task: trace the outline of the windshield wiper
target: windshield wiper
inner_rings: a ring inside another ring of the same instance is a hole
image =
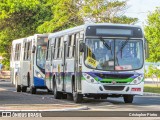
[[[111,47],[106,43],[102,37],[100,37],[100,41],[102,41],[105,46],[106,46],[108,50],[111,50]]]
[[[121,50],[120,48],[121,52],[124,47],[125,47],[129,40],[129,38],[127,39],[126,40],[122,45]]]

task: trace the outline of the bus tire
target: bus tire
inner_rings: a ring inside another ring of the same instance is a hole
[[[83,95],[76,92],[73,92],[73,99],[75,103],[81,103],[83,100]]]
[[[54,88],[53,86],[54,92],[54,98],[57,99],[61,99],[62,97],[62,93],[58,91],[57,90],[57,86],[55,81],[54,84]]]
[[[18,76],[16,74],[16,92],[21,92],[21,87],[22,86],[18,85]]]
[[[107,99],[107,96],[101,96],[101,99]]]
[[[71,93],[67,93],[67,99],[69,100],[73,100],[73,95]]]
[[[83,100],[83,95],[76,92],[75,89],[74,81],[72,81],[73,85],[72,83],[72,89],[73,99],[75,103],[81,103]]]
[[[27,87],[26,86],[22,86],[22,92],[26,92],[27,91]]]
[[[99,96],[96,96],[93,98],[97,100],[100,99],[102,98]]]
[[[124,95],[123,98],[125,103],[132,103],[133,101],[134,96],[132,95]]]
[[[62,99],[67,99],[67,94],[63,93],[62,94]]]
[[[19,85],[17,85],[16,91],[19,92],[21,92],[21,86]]]
[[[32,86],[30,88],[30,93],[32,94],[36,94],[36,88]]]
[[[28,87],[30,86],[30,74],[28,73],[27,75],[27,79]]]

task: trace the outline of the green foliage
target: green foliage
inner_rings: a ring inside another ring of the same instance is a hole
[[[81,8],[79,12],[79,15],[86,18],[84,19],[87,20],[95,22],[100,22],[117,23],[121,23],[128,24],[133,23],[133,24],[138,20],[137,18],[133,18],[125,16],[124,14],[127,6],[127,2],[126,0],[122,1],[115,0],[109,1],[111,0],[83,0],[85,1],[81,3]]]
[[[154,11],[155,12],[149,14],[148,17],[147,22],[147,26],[145,26],[145,35],[149,44],[149,58],[147,60],[152,62],[156,62],[160,61],[160,46],[159,48],[160,44],[160,7],[158,8]]]
[[[72,27],[77,26],[83,24],[83,19],[79,16],[78,15],[78,10],[76,4],[74,4],[73,0],[55,0],[52,2],[49,1],[49,3],[53,4],[52,8],[52,12],[53,16],[51,20],[49,21],[43,22],[45,23],[40,26],[39,26],[37,30],[39,30],[37,31],[41,33],[48,32],[53,32],[58,31]]]
[[[156,93],[160,93],[160,87],[148,86],[144,86],[144,92]]]
[[[145,73],[145,76],[152,79],[152,81],[154,81],[157,86],[158,87],[160,80],[160,69],[157,68],[157,67],[150,65],[148,69],[148,71],[149,72]]]
[[[83,0],[85,1],[79,0],[1,0],[0,3],[0,42],[1,48],[0,46],[0,51],[5,59],[4,59],[3,63],[8,66],[9,66],[10,49],[12,40],[32,35],[36,33],[48,33],[57,31],[61,30],[80,25],[86,22],[88,19],[92,21],[99,22],[125,23],[134,23],[138,20],[135,18],[131,18],[123,15],[125,11],[127,2],[125,1],[120,2],[117,0]]]
[[[36,28],[40,25],[46,20],[50,20],[49,19],[51,16],[50,8],[46,3],[47,0],[2,0],[4,1],[0,1],[0,31],[0,43],[1,47],[0,48],[0,52],[4,54],[1,55],[4,57],[3,63],[8,66],[9,66],[10,49],[12,40],[27,36],[32,35],[36,33]]]

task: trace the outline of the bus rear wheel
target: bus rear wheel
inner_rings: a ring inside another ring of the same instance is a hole
[[[124,102],[127,103],[132,103],[133,101],[134,96],[132,95],[124,95],[123,98],[124,98]]]
[[[57,99],[61,99],[62,97],[62,93],[58,91],[57,90],[57,86],[55,82],[54,87],[54,98]]]
[[[17,92],[21,92],[21,86],[19,85],[17,85],[16,90]]]
[[[18,76],[16,76],[16,92],[21,92],[21,87],[22,86],[18,85]]]

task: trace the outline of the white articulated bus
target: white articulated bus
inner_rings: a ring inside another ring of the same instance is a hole
[[[109,97],[123,97],[125,103],[132,103],[134,95],[143,95],[144,75],[144,63],[145,55],[144,50],[146,47],[144,36],[142,30],[139,26],[119,24],[114,24],[100,23],[98,24],[92,24],[84,25],[51,34],[49,36],[46,59],[45,75],[46,79],[46,85],[48,89],[54,92],[54,96],[57,100],[65,96],[64,95],[73,95],[73,100],[77,103],[82,101],[84,97],[92,97],[96,99],[103,99]]]
[[[45,89],[46,87],[44,79],[45,77],[45,56],[47,45],[48,39],[48,35],[46,34],[36,34],[34,35],[29,37],[16,40],[15,39],[12,43],[12,45],[11,62],[10,60],[11,66],[11,71],[12,77],[11,75],[12,83],[16,85],[17,92],[26,92],[28,86],[30,88],[30,92],[33,94],[37,93],[36,92],[36,89]]]

